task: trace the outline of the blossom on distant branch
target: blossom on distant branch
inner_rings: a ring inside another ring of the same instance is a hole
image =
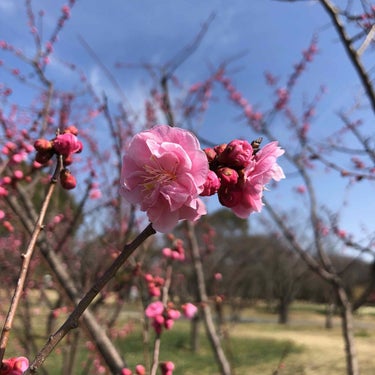
[[[166,309],[161,301],[155,301],[148,305],[145,310],[145,314],[147,318],[148,318],[152,321],[152,325],[154,329],[157,334],[161,334],[163,327],[168,330],[172,328],[175,320],[179,319],[181,315],[179,311],[169,306]]]
[[[191,319],[195,316],[198,310],[198,309],[194,304],[190,303],[186,303],[181,307],[183,312],[183,313],[186,318]]]
[[[134,136],[129,145],[123,160],[121,179],[121,194],[131,203],[140,205],[141,210],[146,212],[155,230],[166,233],[171,231],[178,221],[184,219],[195,221],[206,213],[205,206],[199,197],[208,174],[208,164],[206,156],[202,150],[196,137],[191,133],[183,129],[160,125]]]

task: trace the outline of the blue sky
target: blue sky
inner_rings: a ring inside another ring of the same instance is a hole
[[[233,81],[251,103],[265,109],[273,93],[265,84],[263,74],[266,70],[271,72],[285,82],[293,66],[300,58],[302,50],[307,48],[314,34],[318,35],[319,52],[298,86],[296,108],[302,108],[302,96],[311,99],[321,84],[325,84],[328,90],[318,108],[313,136],[318,138],[337,128],[340,124],[334,112],[348,107],[355,95],[362,95],[356,74],[349,63],[327,16],[319,5],[313,1],[286,3],[269,0],[240,0],[236,1],[218,0],[110,0],[104,1],[78,0],[56,46],[49,73],[61,85],[70,85],[75,78],[62,68],[58,60],[73,62],[83,70],[99,93],[104,90],[114,101],[119,99],[105,76],[80,42],[79,37],[84,39],[102,62],[116,75],[128,101],[134,108],[138,107],[147,88],[148,76],[138,71],[115,70],[115,62],[161,64],[173,57],[182,47],[191,42],[201,26],[211,14],[216,14],[204,39],[195,54],[177,70],[177,74],[183,79],[183,83],[196,82],[207,77],[210,64],[215,64],[244,52],[243,57],[233,63]],[[239,136],[253,139],[258,136],[237,119],[238,112],[233,106],[217,106],[209,112],[200,127],[201,134],[219,144]],[[33,51],[32,38],[26,25],[24,1],[0,0],[0,40],[7,40],[29,54]],[[375,206],[374,201],[368,199],[369,194],[373,194],[373,185],[366,183],[350,192],[356,201],[356,207],[345,208],[343,225],[359,231],[361,221],[365,222],[372,218]],[[340,207],[347,194],[341,179],[319,170],[316,175],[320,197],[335,208]],[[43,28],[45,37],[54,25],[64,1],[34,0],[32,4],[36,13],[42,8],[45,12]],[[298,182],[291,179],[281,183],[276,192],[266,193],[275,200],[292,199],[288,194]],[[0,52],[0,57],[10,66],[18,64],[11,55]],[[16,89],[13,100],[22,102],[27,94]],[[9,79],[0,70],[0,81]],[[284,132],[282,123],[278,123],[280,136]],[[366,122],[373,118],[364,113]]]

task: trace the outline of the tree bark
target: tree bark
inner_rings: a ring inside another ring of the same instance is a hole
[[[187,221],[187,234],[188,238],[193,261],[194,271],[198,288],[200,302],[202,307],[204,322],[206,330],[211,346],[216,358],[222,375],[231,375],[232,373],[230,365],[227,359],[216,331],[211,312],[208,300],[207,295],[204,277],[203,267],[193,224]]]
[[[352,306],[348,298],[347,294],[345,290],[342,286],[337,286],[337,292],[338,296],[341,306],[342,330],[345,347],[347,370],[347,375],[359,375],[359,368],[357,355],[355,347],[354,336],[353,317]]]

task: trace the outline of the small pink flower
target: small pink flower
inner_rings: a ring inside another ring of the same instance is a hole
[[[82,149],[82,144],[78,139],[76,136],[69,132],[66,133],[62,134],[61,134],[56,137],[53,141],[53,146],[56,152],[66,157],[70,156],[71,154],[80,152]]]
[[[183,129],[161,125],[140,133],[133,137],[124,156],[121,177],[121,194],[131,203],[140,205],[141,210],[146,212],[155,230],[166,233],[171,231],[178,221],[185,219],[195,221],[207,212],[199,196],[202,191],[208,172],[208,164],[206,155],[200,148],[199,142],[193,134]]]
[[[186,318],[191,319],[195,316],[198,310],[198,309],[194,304],[190,303],[185,303],[187,304],[182,305],[182,309],[183,313]]]
[[[130,369],[126,368],[125,368],[121,370],[121,375],[132,375],[132,371]]]
[[[153,318],[157,316],[162,314],[164,310],[164,306],[162,302],[160,301],[156,301],[149,304],[145,310],[145,315],[149,318]]]

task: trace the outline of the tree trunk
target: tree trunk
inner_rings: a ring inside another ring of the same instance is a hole
[[[222,375],[231,375],[232,373],[230,365],[227,359],[216,331],[213,320],[210,307],[208,301],[204,277],[203,267],[193,224],[191,222],[187,222],[187,234],[188,238],[193,261],[194,271],[199,295],[199,299],[202,305],[203,317],[208,338],[218,363]]]
[[[332,329],[333,327],[333,316],[334,308],[335,306],[333,302],[328,302],[326,308],[326,313],[325,328],[328,329]]]
[[[359,369],[358,360],[356,352],[354,339],[353,316],[352,307],[345,290],[342,286],[337,286],[337,292],[339,300],[341,305],[341,309],[342,331],[345,345],[345,349],[347,370],[347,375],[359,375]]]
[[[281,324],[287,324],[289,321],[289,311],[290,303],[289,299],[281,297],[279,300],[278,308],[278,323]]]
[[[196,314],[191,321],[191,338],[190,336],[191,344],[191,349],[193,353],[198,353],[199,349],[199,343],[200,345],[199,336],[199,331],[200,319],[199,314]]]

